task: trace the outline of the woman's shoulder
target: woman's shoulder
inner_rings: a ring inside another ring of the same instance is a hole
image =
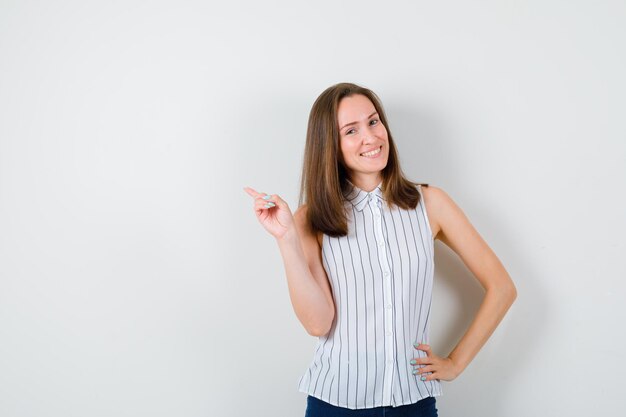
[[[435,186],[431,184],[420,184],[422,193],[424,195],[424,199],[427,206],[430,205],[436,207],[440,206],[441,204],[445,204],[446,200],[449,200],[450,198],[446,192],[441,187]]]
[[[439,215],[441,211],[441,205],[444,201],[446,196],[445,191],[439,187],[429,184],[420,184],[421,194],[422,192],[424,206],[428,216],[433,236],[437,236],[440,229]]]
[[[417,183],[417,188],[422,196],[427,209],[428,210],[430,206],[441,198],[441,194],[442,190],[438,187],[428,183]]]
[[[444,222],[450,222],[450,219],[454,219],[461,215],[462,211],[456,203],[451,197],[443,188],[431,185],[426,186],[428,187],[422,187],[422,192],[424,199],[424,204],[430,220],[434,236],[436,236],[441,229]]]

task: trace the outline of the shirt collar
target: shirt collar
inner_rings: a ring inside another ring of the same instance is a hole
[[[382,181],[378,184],[376,188],[370,192],[361,189],[354,185],[353,183],[346,179],[349,186],[349,189],[346,198],[358,211],[362,211],[370,200],[374,200],[378,204],[383,201],[385,201],[382,190]]]

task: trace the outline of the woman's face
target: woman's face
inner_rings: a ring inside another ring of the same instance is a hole
[[[386,166],[389,152],[387,131],[380,118],[373,104],[365,95],[356,94],[351,96],[343,98],[339,103],[337,115],[340,141],[340,148],[351,180],[360,179],[366,180],[370,176],[377,182],[380,178],[380,173]]]

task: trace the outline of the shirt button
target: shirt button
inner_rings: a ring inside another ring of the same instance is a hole
[[[391,359],[386,362],[389,364],[393,364],[393,359],[392,361]]]
[[[384,242],[381,241],[379,244],[380,247],[383,247],[384,246]]]
[[[392,335],[392,332],[391,331],[387,331],[387,335],[390,336]]]
[[[387,278],[389,276],[389,272],[388,271],[384,271],[384,274]]]
[[[391,309],[392,307],[391,303],[390,305],[389,303],[386,307],[387,309]]]

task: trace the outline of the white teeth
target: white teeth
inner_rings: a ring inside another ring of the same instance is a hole
[[[363,156],[371,156],[375,155],[381,151],[381,150],[380,146],[379,148],[373,151],[367,152],[369,153],[363,153],[359,155]]]

